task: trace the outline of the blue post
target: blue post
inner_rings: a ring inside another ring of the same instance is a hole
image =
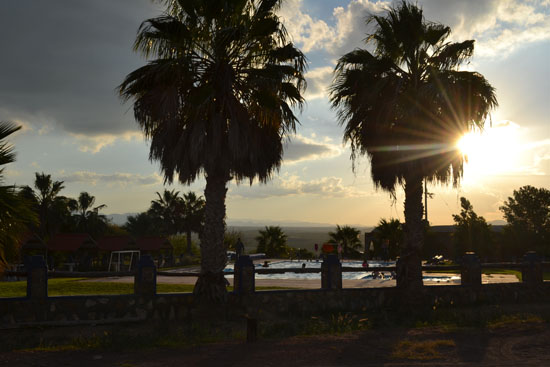
[[[255,276],[254,265],[252,259],[247,255],[240,255],[235,263],[234,270],[234,292],[240,295],[249,294],[255,292]]]
[[[137,271],[135,275],[134,288],[134,294],[146,297],[152,297],[156,295],[156,285],[157,281],[156,276],[156,267],[153,260],[150,255],[142,255],[139,260],[138,265]]]
[[[45,262],[42,256],[33,256],[28,258],[26,263],[27,275],[27,298],[35,300],[44,299],[48,297],[47,285],[48,285],[47,271],[47,267]]]

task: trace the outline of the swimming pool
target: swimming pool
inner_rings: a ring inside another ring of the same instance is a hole
[[[395,261],[386,262],[382,261],[368,260],[368,269],[363,268],[362,261],[343,261],[341,266],[357,268],[357,272],[342,272],[342,279],[363,280],[373,279],[373,272],[378,267],[382,267],[395,266]],[[270,262],[268,267],[264,267],[262,263],[255,263],[256,269],[272,269],[301,268],[304,263],[306,268],[320,269],[322,262],[318,261],[278,260]],[[295,273],[289,272],[281,274],[255,274],[256,279],[321,279],[321,273]],[[460,276],[428,276],[424,275],[423,280],[435,282],[448,282],[460,280]],[[226,272],[232,272],[234,269],[233,264],[228,264],[224,270]],[[379,272],[385,279],[389,279],[391,274],[387,271]],[[232,278],[234,275],[227,274],[226,278]]]

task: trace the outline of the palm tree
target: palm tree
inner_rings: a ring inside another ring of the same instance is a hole
[[[341,227],[338,224],[335,232],[329,232],[330,242],[336,243],[342,245],[343,255],[345,257],[349,257],[358,254],[358,250],[361,246],[361,240],[359,239],[360,231],[355,228],[346,225]]]
[[[149,211],[127,217],[127,221],[123,227],[126,230],[131,234],[135,236],[160,235],[163,233],[159,227],[158,219],[152,215]]]
[[[157,221],[162,233],[165,235],[173,235],[177,233],[182,220],[182,199],[179,195],[179,191],[172,190],[170,191],[165,189],[161,196],[160,192],[156,192],[158,199],[151,201],[149,212]]]
[[[59,195],[64,186],[62,181],[52,181],[51,175],[43,173],[36,172],[34,186],[35,190],[28,186],[22,187],[22,195],[32,202],[38,215],[39,221],[38,234],[43,239],[48,238],[60,230],[62,226],[67,224],[70,220],[71,216],[72,199]]]
[[[182,217],[181,226],[182,230],[186,233],[187,251],[189,255],[192,253],[192,244],[191,239],[192,232],[201,233],[203,228],[204,218],[204,212],[205,202],[202,196],[197,197],[197,195],[191,191],[186,194],[184,194],[181,202],[183,218]]]
[[[379,247],[384,241],[388,247],[387,252],[387,256],[391,258],[395,258],[399,253],[400,245],[403,239],[403,229],[402,225],[399,220],[391,217],[389,221],[384,218],[379,221],[379,222],[374,231]]]
[[[128,75],[119,88],[122,99],[133,100],[135,118],[150,142],[150,159],[159,161],[166,182],[172,182],[174,178],[187,185],[203,175],[206,179],[205,196],[205,229],[201,236],[201,270],[194,292],[215,300],[225,300],[226,290],[223,270],[226,264],[226,255],[223,242],[225,227],[225,200],[228,182],[233,179],[265,182],[280,165],[283,151],[282,139],[295,130],[296,118],[292,108],[303,104],[305,56],[288,41],[286,31],[275,13],[280,6],[282,0],[243,0],[239,1],[219,0],[166,0],[168,11],[162,16],[145,21],[140,27],[134,48],[148,57],[157,58]]]
[[[69,203],[71,210],[76,213],[75,217],[76,221],[76,229],[90,234],[91,236],[96,238],[105,232],[108,226],[108,221],[105,215],[99,214],[100,210],[106,207],[106,205],[102,204],[95,207],[93,206],[95,202],[95,197],[86,192],[81,192],[77,200],[71,200]]]
[[[21,128],[21,127],[8,122],[0,122],[0,271],[6,262],[15,256],[18,250],[18,246],[21,235],[28,230],[28,226],[36,223],[36,217],[30,208],[30,204],[19,192],[14,186],[7,186],[1,185],[3,182],[3,166],[15,161],[15,155],[11,146],[5,142],[6,138]]]
[[[404,185],[405,240],[402,252],[402,276],[398,276],[400,285],[414,289],[422,285],[421,265],[419,253],[423,243],[422,206],[422,182],[425,177],[430,182],[453,182],[456,186],[461,178],[464,158],[455,147],[457,139],[469,130],[482,128],[490,110],[497,105],[494,89],[480,73],[459,70],[461,64],[473,55],[474,40],[455,43],[445,41],[451,31],[449,27],[426,21],[421,8],[404,1],[388,10],[385,16],[371,16],[369,20],[376,28],[365,40],[375,50],[357,49],[341,57],[337,64],[330,97],[333,108],[338,109],[339,122],[345,126],[344,142],[350,142],[353,160],[360,155],[367,155],[371,164],[371,174],[375,185],[394,195],[397,185]]]
[[[261,253],[265,253],[266,257],[270,257],[274,258],[286,256],[288,253],[289,249],[287,245],[287,236],[279,226],[266,226],[264,230],[259,230],[259,236],[255,237],[258,244],[256,252]]]

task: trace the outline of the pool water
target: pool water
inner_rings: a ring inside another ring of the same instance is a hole
[[[348,267],[355,267],[359,270],[356,272],[342,272],[342,279],[363,280],[373,279],[373,272],[376,267],[380,267],[395,266],[395,261],[383,261],[368,260],[368,270],[362,267],[363,261],[343,261],[341,266]],[[282,260],[269,262],[269,267],[263,267],[263,262],[254,263],[257,269],[272,269],[301,268],[304,263],[306,268],[315,268],[320,269],[322,261],[315,261]],[[256,279],[321,279],[321,273],[295,273],[289,272],[281,274],[255,274]],[[460,276],[428,276],[424,275],[423,280],[440,283],[445,283],[460,280]],[[223,271],[229,272],[234,270],[234,265],[229,263]],[[389,280],[391,275],[388,271],[379,273],[386,279]],[[225,275],[230,279],[234,275]]]

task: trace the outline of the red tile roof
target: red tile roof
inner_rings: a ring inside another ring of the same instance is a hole
[[[129,236],[117,235],[111,236],[105,236],[101,238],[97,241],[98,249],[106,251],[120,251],[124,250],[135,249],[136,245],[135,241]]]
[[[97,245],[95,241],[87,234],[77,233],[62,233],[54,236],[50,239],[47,245],[50,251],[65,251],[72,252],[76,251],[80,249],[97,249]]]
[[[166,238],[160,237],[156,237],[149,236],[145,237],[141,237],[137,238],[136,242],[136,246],[139,250],[144,251],[149,251],[170,250],[173,248],[170,242]]]

